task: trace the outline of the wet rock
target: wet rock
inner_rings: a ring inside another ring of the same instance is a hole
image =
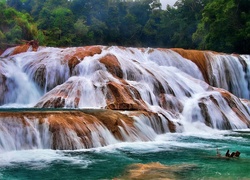
[[[69,54],[64,57],[65,60],[68,61],[68,65],[70,69],[71,75],[73,71],[73,70],[77,64],[78,64],[83,60],[85,59],[83,58],[90,56],[94,56],[96,54],[101,54],[102,50],[101,47],[97,46],[87,46],[85,47],[78,47],[74,53],[73,54]]]
[[[196,64],[202,73],[204,78],[207,83],[209,83],[208,69],[206,59],[206,55],[205,57],[206,52],[205,51],[193,50],[187,50],[179,48],[172,48],[170,49],[178,53],[183,57],[190,60]]]
[[[190,164],[184,165],[171,165],[173,166],[164,165],[158,162],[153,162],[145,164],[139,163],[133,164],[129,166],[122,176],[113,179],[115,180],[128,179],[135,180],[139,180],[143,179],[147,180],[154,179],[162,179],[166,180],[181,179],[180,174],[186,171],[193,170],[191,169],[196,168],[196,165],[188,165]]]
[[[124,114],[118,111],[106,110],[85,109],[85,110],[34,110],[19,111],[21,110],[13,111],[8,111],[8,110],[0,112],[0,128],[3,129],[4,133],[8,134],[7,141],[11,141],[13,146],[13,150],[18,150],[34,148],[45,148],[69,150],[98,147],[104,146],[122,141],[146,141],[150,140],[147,135],[141,132],[135,125],[135,119],[132,117],[148,116],[151,123],[151,127],[156,130],[161,128],[154,120],[154,116],[158,115],[144,111],[135,111],[131,114]],[[1,148],[10,148],[8,144],[2,144]],[[20,136],[16,136],[17,132]],[[166,131],[162,131],[164,134]]]
[[[115,58],[117,57],[111,54],[109,54],[105,56],[100,59],[100,62],[104,64],[108,71],[113,75],[119,78],[123,78],[123,74],[122,70],[120,66],[121,66],[117,58]]]
[[[107,85],[108,91],[106,96],[107,98],[107,109],[120,110],[146,110],[147,108],[146,104],[144,102],[141,98],[139,92],[134,88],[132,86],[120,84],[113,82],[109,82]]]
[[[15,47],[15,48],[11,55],[15,55],[21,53],[26,52],[30,49],[32,51],[37,51],[37,50],[39,46],[39,45],[38,41],[34,40],[30,40],[32,41],[25,41],[25,44]]]

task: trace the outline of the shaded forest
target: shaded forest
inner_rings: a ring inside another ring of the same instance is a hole
[[[139,47],[154,47],[195,49],[210,50],[221,52],[232,53],[250,54],[250,0],[178,0],[173,7],[168,6],[164,8],[154,0],[143,0],[134,2],[118,0],[0,0],[0,50],[21,43],[25,40],[38,40],[40,45],[65,47],[66,46],[105,45],[115,45]]]

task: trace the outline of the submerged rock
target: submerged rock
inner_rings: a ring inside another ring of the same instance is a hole
[[[165,180],[169,180],[180,179],[180,174],[184,172],[182,171],[187,171],[191,170],[196,167],[198,166],[194,165],[190,165],[188,164],[180,165],[175,165],[167,166],[169,165],[164,165],[158,162],[153,162],[146,164],[138,163],[130,165],[124,174],[124,175],[113,179],[116,180],[129,179],[134,180],[141,180],[141,179],[145,180],[158,179]]]

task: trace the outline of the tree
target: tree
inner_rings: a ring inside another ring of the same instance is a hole
[[[250,52],[250,5],[249,7],[250,1],[248,0],[239,0],[237,1],[235,0],[236,5],[238,8],[237,12],[238,24],[238,30],[236,36],[235,47],[234,51],[240,53],[245,53],[249,54]]]
[[[109,41],[109,42],[117,44],[119,42],[119,38],[121,37],[120,33],[119,28],[121,21],[119,14],[119,10],[118,7],[114,6],[110,6],[112,7],[109,7],[107,18],[106,25],[107,23],[108,31],[109,31],[107,35],[107,41]]]
[[[249,0],[214,0],[207,3],[203,11],[202,15],[202,19],[198,26],[197,31],[193,34],[193,39],[199,41],[199,47],[201,48],[225,52],[230,52],[249,53],[250,43],[249,45],[250,37],[249,36],[250,32],[249,25],[250,21],[249,8]]]
[[[52,46],[68,46],[72,45],[72,40],[74,36],[73,32],[74,22],[74,16],[72,12],[69,8],[58,6],[57,7],[58,3],[57,1],[54,5],[55,0],[51,0],[47,2],[46,3],[40,13],[39,16],[38,20],[39,26],[43,31],[46,37],[46,44]],[[48,9],[50,8],[46,7],[50,5],[53,4],[54,9]]]
[[[37,28],[37,26],[34,22],[31,16],[27,13],[22,13],[17,11],[13,8],[12,7],[8,7],[6,3],[2,2],[0,2],[0,14],[1,18],[0,25],[0,40],[1,38],[0,44],[1,48],[5,48],[10,45],[12,44],[14,45],[18,43],[21,43],[21,40],[29,40],[42,38],[42,36]]]
[[[89,30],[89,28],[86,24],[86,21],[83,19],[79,18],[76,22],[75,24],[74,22],[74,27],[75,33],[79,39],[80,39],[86,36]]]
[[[143,29],[142,33],[143,31],[142,41],[144,45],[153,47],[159,45],[160,43],[158,42],[161,42],[157,40],[157,38],[159,35],[159,29],[162,13],[162,11],[158,11],[158,10],[152,13],[149,19],[145,25],[144,25]],[[165,35],[166,35],[166,33],[162,33]]]
[[[93,17],[91,21],[92,23],[90,27],[90,32],[88,34],[88,38],[87,38],[91,44],[101,44],[105,43],[105,37],[107,37],[108,26],[107,28],[106,23],[101,21],[94,17]]]
[[[173,47],[192,48],[196,48],[197,44],[192,40],[192,36],[193,34],[196,30],[197,26],[200,21],[201,17],[201,13],[203,9],[206,2],[206,0],[178,0],[173,7],[168,6],[166,11],[164,11],[161,21],[159,30],[158,39],[164,40],[163,41],[163,45],[166,47]]]
[[[32,8],[30,12],[29,12],[36,21],[38,21],[39,14],[43,8],[44,4],[46,0],[31,0],[30,5]]]
[[[157,0],[137,0],[135,1],[113,0],[12,0],[0,0],[0,39],[2,44],[7,42],[16,43],[22,39],[39,39],[41,44],[53,46],[72,46],[95,44],[140,46],[193,48],[208,49],[218,51],[228,52],[249,53],[250,45],[250,11],[249,0],[178,0],[173,7],[168,6],[166,10],[162,10],[160,5]]]
[[[134,46],[137,44],[139,44],[139,41],[142,29],[142,25],[140,25],[137,21],[137,17],[129,13],[123,18],[122,17],[121,23],[119,29],[121,36],[120,41],[121,39],[120,44]]]

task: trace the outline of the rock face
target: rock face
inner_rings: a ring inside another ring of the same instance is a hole
[[[39,42],[35,40],[30,40],[32,41],[25,41],[25,44],[14,47],[12,52],[9,54],[7,55],[14,55],[29,51],[37,51],[37,50],[39,46]],[[1,56],[1,52],[0,54]]]
[[[0,94],[5,94],[6,91],[8,91],[8,89],[6,85],[6,79],[7,79],[5,75],[4,74],[0,74]],[[5,101],[3,96],[1,96],[0,99],[1,104],[5,103],[3,102]]]
[[[206,53],[205,51],[191,50],[186,50],[179,48],[173,48],[172,50],[178,53],[183,57],[189,60],[190,60],[196,64],[202,73],[203,76],[205,81],[208,83],[209,83],[209,75],[207,70]]]
[[[88,46],[86,47],[81,47],[77,48],[73,54],[68,54],[65,56],[65,60],[68,61],[68,65],[71,72],[71,74],[76,65],[80,63],[84,58],[90,56],[94,56],[96,54],[100,54],[102,50],[101,49],[100,47],[96,46]]]
[[[249,92],[250,80],[249,76],[250,60],[250,55],[231,55],[205,51],[177,49],[129,48],[113,46],[95,46],[64,48],[40,47],[34,42],[29,42],[24,45],[8,49],[2,55],[0,59],[0,105],[8,107],[35,107],[35,110],[13,112],[5,111],[0,113],[0,121],[2,126],[0,130],[13,135],[9,141],[14,141],[10,147],[4,143],[0,149],[18,149],[33,148],[72,149],[98,147],[122,141],[144,141],[153,140],[158,134],[188,131],[190,126],[198,131],[208,128],[223,129],[241,129],[250,127],[250,97]],[[19,130],[22,138],[18,139],[13,133]],[[0,139],[3,143],[8,137],[4,136]]]
[[[157,162],[150,162],[152,163],[143,164],[139,163],[130,165],[126,170],[122,176],[120,177],[114,178],[118,180],[121,179],[135,179],[133,180],[142,179],[161,179],[168,180],[181,179],[179,175],[183,173],[182,172],[188,171],[193,169],[197,167],[196,166],[187,164],[167,166]]]
[[[65,83],[55,88],[45,95],[39,102],[35,107],[50,108],[54,108],[73,107],[75,108],[80,107],[82,102],[88,101],[87,105],[92,103],[90,102],[95,100],[89,97],[83,96],[83,94],[86,94],[83,84],[86,83],[80,78],[77,80],[68,81]],[[124,85],[120,83],[112,82],[108,82],[105,91],[107,93],[100,92],[99,96],[102,96],[103,100],[107,104],[104,108],[108,109],[119,110],[148,110],[148,109],[145,103],[141,98],[139,92],[134,88],[128,85]],[[94,92],[95,88],[93,87],[92,91]]]
[[[4,50],[0,49],[0,56],[3,54]]]
[[[173,48],[172,50],[178,53],[183,57],[190,60],[195,63],[202,73],[205,81],[212,86],[222,88],[229,91],[239,97],[243,98],[250,99],[249,88],[248,88],[250,83],[249,76],[249,55],[242,55],[232,54],[232,55],[214,52],[208,51],[188,50]]]
[[[136,123],[137,119],[133,117],[145,117],[150,124],[142,123],[146,128],[150,127],[154,132],[159,134],[169,132],[169,130],[173,132],[175,131],[175,126],[173,122],[161,117],[155,113],[151,113],[139,111],[136,111],[131,114],[123,114],[117,111],[105,110],[61,110],[54,111],[48,110],[46,111],[31,110],[27,111],[8,111],[0,112],[1,132],[4,135],[0,137],[1,142],[0,150],[17,150],[35,148],[46,148],[68,150],[97,147],[104,146],[122,141],[146,141],[153,140],[155,134],[149,136],[148,132],[141,132],[138,126],[137,128]],[[167,124],[167,128],[163,126]]]
[[[103,57],[100,59],[100,63],[104,64],[108,72],[109,72],[114,76],[118,78],[123,78],[123,73],[121,67],[121,65],[118,60],[116,56],[111,54],[107,54],[107,55]]]
[[[132,87],[127,85],[123,85],[113,82],[109,82],[107,85],[108,90],[106,95],[107,103],[107,107],[105,107],[109,109],[120,110],[147,110],[147,107],[145,103],[141,98],[139,93],[136,89]]]

